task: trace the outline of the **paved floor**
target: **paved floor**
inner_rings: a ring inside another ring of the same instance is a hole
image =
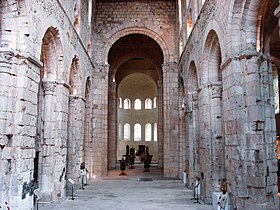
[[[111,171],[108,177],[92,181],[84,190],[76,190],[74,194],[75,200],[66,200],[60,204],[55,205],[41,206],[38,208],[41,210],[48,210],[52,209],[59,210],[134,210],[171,210],[169,209],[178,210],[210,210],[212,206],[201,204],[194,204],[194,200],[190,200],[193,196],[193,192],[185,187],[181,180],[162,177],[162,171],[157,168],[151,168],[151,172],[146,172],[144,173],[142,168],[137,167],[133,169],[126,170],[127,176],[119,176],[120,171]]]

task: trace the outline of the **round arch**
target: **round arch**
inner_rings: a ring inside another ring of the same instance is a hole
[[[236,50],[232,53],[237,54],[238,52],[234,52],[237,50],[240,48],[244,48],[248,50],[256,50],[257,42],[259,34],[257,30],[260,30],[260,23],[261,16],[260,14],[262,9],[260,10],[262,4],[267,1],[259,0],[254,1],[246,0],[236,0],[231,3],[229,10],[231,12],[228,16],[228,27],[232,35],[229,39],[231,46]],[[240,49],[243,50],[245,49]]]
[[[135,27],[123,28],[118,28],[110,33],[108,33],[108,35],[106,38],[107,42],[102,53],[104,55],[100,56],[104,59],[103,62],[104,63],[108,63],[108,56],[107,56],[112,46],[118,39],[127,35],[136,34],[146,35],[147,36],[151,38],[156,42],[157,42],[161,49],[163,53],[164,63],[166,63],[170,62],[170,53],[168,48],[164,40],[155,32],[147,28],[141,27],[143,28],[139,27],[133,26]],[[115,30],[120,29],[117,31]]]

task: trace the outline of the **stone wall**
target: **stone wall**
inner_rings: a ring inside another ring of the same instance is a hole
[[[179,62],[185,85],[192,81],[192,65],[196,68],[198,88],[198,96],[199,124],[195,127],[199,132],[198,138],[199,144],[192,144],[191,151],[198,151],[198,155],[189,155],[189,162],[195,164],[190,166],[193,177],[197,176],[201,179],[202,195],[205,200],[211,201],[211,193],[218,190],[218,180],[224,177],[228,182],[228,191],[230,195],[230,204],[232,209],[278,209],[278,203],[276,173],[276,155],[275,151],[276,145],[274,108],[271,102],[273,95],[271,88],[272,83],[271,74],[271,68],[268,62],[256,48],[257,43],[258,17],[265,14],[257,14],[258,9],[264,1],[252,1],[244,6],[247,15],[242,16],[243,6],[233,1],[228,2],[216,0],[208,0],[203,7],[190,35]],[[190,131],[189,142],[195,142],[197,137],[193,135],[193,124],[189,124]],[[184,95],[193,104],[192,94]],[[196,113],[192,111],[188,113],[189,117],[194,118]],[[218,72],[218,83],[213,79]],[[221,100],[214,99],[217,95]],[[216,56],[219,50],[221,56]],[[261,199],[255,199],[262,194]],[[188,94],[190,92],[186,86]]]
[[[1,1],[1,41],[0,53],[1,107],[1,135],[0,139],[1,148],[0,152],[1,160],[1,170],[0,206],[7,202],[12,209],[31,209],[33,205],[33,197],[23,193],[23,186],[32,182],[34,178],[34,165],[35,151],[39,152],[38,180],[39,190],[43,195],[42,201],[52,202],[61,200],[65,198],[66,174],[66,161],[68,132],[69,94],[69,77],[73,57],[78,57],[80,77],[76,81],[80,83],[75,94],[84,98],[85,90],[85,84],[87,77],[93,78],[95,69],[87,53],[85,46],[87,42],[87,38],[80,39],[75,31],[72,21],[58,1]],[[77,112],[84,111],[84,104],[78,105]],[[83,124],[77,123],[75,127],[83,131]],[[73,160],[75,164],[79,166],[80,156]],[[74,176],[79,171],[75,171],[66,178]],[[51,62],[54,68],[47,69]],[[43,38],[48,41],[42,46]],[[52,79],[47,75],[56,75]],[[46,43],[54,43],[51,47]],[[94,94],[94,90],[90,89],[91,94]],[[55,38],[47,36],[54,34]],[[38,106],[38,100],[41,96],[40,102]],[[74,138],[79,134],[74,133]],[[76,148],[77,152],[82,148]]]

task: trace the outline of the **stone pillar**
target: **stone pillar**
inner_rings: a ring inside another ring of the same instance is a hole
[[[93,151],[92,155],[93,163],[92,167],[95,174],[100,177],[106,175],[108,171],[108,149],[111,147],[108,144],[108,85],[108,79],[109,65],[106,64],[102,65],[98,65],[97,68],[100,73],[93,76],[93,86],[94,84],[93,91],[93,121],[92,125]]]
[[[13,78],[16,74],[12,68],[12,60],[14,56],[14,52],[12,49],[8,48],[0,48],[0,102],[1,100],[0,107],[0,125],[1,123],[0,130],[0,145],[1,147],[5,147],[8,143],[8,139],[7,135],[11,134],[12,117],[8,117],[8,113],[13,111],[11,105],[13,104],[8,104],[8,102],[12,94],[12,90]]]
[[[54,111],[55,100],[56,82],[52,80],[43,80],[44,101],[43,116],[44,125],[44,129],[43,133],[44,139],[42,139],[42,150],[41,159],[39,167],[39,171],[41,172],[40,177],[40,182],[39,180],[40,185],[39,187],[42,192],[44,201],[49,202],[53,201],[54,187],[55,189],[54,182],[54,169],[55,147],[55,140],[53,131],[54,127],[53,119],[55,119],[55,109]]]
[[[188,158],[187,158],[189,162],[189,172],[188,181],[190,187],[191,185],[194,180],[196,176],[199,176],[199,153],[198,155],[199,147],[199,118],[198,99],[198,95],[197,91],[193,91],[188,93],[187,99],[187,103],[185,109],[187,119],[186,119],[188,127],[188,139],[187,137],[188,145]]]
[[[187,140],[186,135],[186,120],[187,116],[185,116],[185,99],[183,96],[183,90],[182,92],[183,87],[181,87],[180,91],[181,89],[179,100],[179,108],[178,106],[179,117],[180,133],[179,140],[180,138],[179,153],[179,169],[180,173],[184,172],[184,171],[186,168],[186,158],[187,160],[186,153],[186,144]]]
[[[164,169],[164,176],[179,177],[179,156],[178,152],[179,140],[179,128],[178,105],[178,67],[177,63],[164,63],[163,66],[163,85],[164,83],[163,92],[163,139],[159,139],[159,145],[161,140],[163,143],[163,147]]]
[[[225,178],[224,171],[224,138],[222,122],[223,118],[222,113],[222,82],[218,81],[219,82],[211,82],[209,86],[211,93],[210,105],[211,109],[211,117],[210,121],[211,125],[210,124],[211,136],[211,164],[212,168],[211,171],[212,173],[210,182],[212,183],[212,190],[209,186],[208,191],[207,193],[206,191],[206,195],[211,196],[211,192],[220,191],[220,182],[222,178]]]
[[[109,158],[109,169],[117,168],[116,167],[117,147],[118,136],[117,135],[118,131],[117,118],[117,102],[118,98],[117,97],[116,82],[110,77],[108,82],[109,84],[109,97],[108,101],[109,105],[108,110],[109,115],[108,117],[109,121],[108,128],[109,132],[108,137],[109,144],[108,148]]]
[[[272,79],[271,70],[268,68],[267,61],[260,59],[256,52],[247,52],[249,53],[224,64],[227,66],[221,68],[224,73],[227,77],[223,79],[224,84],[228,84],[234,78],[242,78],[237,80],[230,86],[225,85],[223,90],[224,100],[225,148],[225,161],[226,176],[228,183],[228,189],[230,197],[230,204],[233,208],[253,210],[254,209],[278,209],[278,201],[276,171],[277,171],[276,152],[275,150],[276,146],[275,124],[273,102]],[[259,198],[258,195],[264,195]]]
[[[87,167],[91,153],[89,150],[89,138],[86,138],[86,135],[84,135],[84,125],[85,125],[84,121],[85,117],[84,115],[85,99],[82,97],[75,95],[69,95],[69,106],[68,125],[68,129],[67,152],[67,178],[73,179],[78,186],[80,182],[79,177],[80,176],[79,172],[81,163],[85,161]],[[68,190],[72,186],[67,182]]]
[[[15,148],[13,148],[11,144],[14,133],[14,121],[13,123],[14,118],[12,114],[14,110],[13,109],[14,104],[13,100],[13,94],[14,88],[13,86],[14,82],[14,78],[16,74],[15,70],[12,68],[12,64],[14,56],[14,51],[9,48],[0,48],[0,169],[1,167],[0,174],[1,179],[0,186],[0,205],[4,204],[5,201],[11,204],[12,200],[10,195],[13,194],[15,197],[14,191],[10,189],[12,188],[11,184],[13,179],[12,173],[14,173],[16,168],[12,167],[15,165],[14,154]],[[17,179],[14,180],[18,185]]]
[[[163,132],[163,127],[164,123],[163,119],[163,85],[161,80],[157,82],[158,92],[157,102],[158,112],[158,121],[157,125],[158,149],[158,157],[159,167],[162,168],[163,168],[164,163],[163,160],[164,159],[163,154],[163,147],[164,143],[163,141],[164,137]]]

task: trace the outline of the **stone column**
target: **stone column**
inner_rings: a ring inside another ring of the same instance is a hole
[[[12,114],[14,110],[13,109],[14,104],[13,99],[13,94],[14,88],[13,86],[16,73],[12,66],[14,55],[15,54],[13,50],[9,48],[0,48],[0,169],[1,167],[0,174],[1,179],[0,190],[0,204],[7,202],[11,205],[11,194],[15,195],[11,185],[13,178],[12,174],[17,169],[13,167],[15,164],[14,155],[15,148],[12,148],[12,138],[14,134],[14,118]],[[15,183],[18,184],[17,177],[14,177]]]
[[[179,140],[179,132],[178,101],[178,67],[177,63],[164,63],[163,66],[163,82],[164,86],[163,87],[163,139],[159,139],[159,146],[162,141],[163,143],[163,147],[164,169],[164,176],[169,176],[174,177],[179,176],[179,156],[178,152]]]
[[[109,102],[108,111],[109,114],[108,119],[109,119],[108,128],[109,132],[108,133],[108,140],[109,144],[108,148],[109,158],[109,169],[117,168],[116,167],[117,147],[118,136],[117,135],[118,131],[117,118],[117,102],[118,98],[117,97],[116,82],[112,80],[114,79],[113,78],[109,78],[108,84],[109,82],[109,99],[108,104]]]
[[[189,168],[188,185],[191,186],[192,182],[193,182],[195,177],[200,175],[199,174],[199,157],[198,153],[199,149],[199,120],[198,99],[198,95],[197,91],[193,91],[188,93],[187,99],[187,103],[185,109],[185,111],[187,119],[186,119],[188,127],[188,135],[187,139],[188,143],[187,142],[188,148],[187,146],[188,151],[187,152],[189,164]]]
[[[224,138],[222,122],[223,118],[222,113],[222,82],[218,81],[219,82],[211,82],[209,86],[211,93],[210,105],[211,109],[211,117],[210,121],[211,125],[210,124],[211,136],[211,162],[212,170],[211,168],[212,176],[211,174],[212,189],[210,188],[206,195],[211,195],[211,192],[220,191],[220,179],[225,178],[224,175]]]
[[[187,116],[185,116],[185,98],[183,97],[183,93],[182,88],[184,87],[181,87],[181,91],[179,99],[179,105],[178,109],[179,115],[180,135],[179,137],[180,141],[179,150],[179,170],[181,174],[186,168],[186,158],[187,160],[186,153],[186,143],[187,139],[186,134],[186,120]]]
[[[163,161],[163,138],[163,123],[164,125],[163,118],[163,88],[162,81],[158,81],[157,85],[158,91],[157,101],[158,115],[157,129],[158,145],[158,157],[159,167],[162,168],[164,164]]]
[[[79,177],[80,176],[79,172],[81,163],[85,161],[87,167],[91,153],[89,150],[89,136],[87,139],[84,133],[84,125],[85,125],[84,121],[85,115],[84,117],[85,98],[75,95],[70,95],[69,98],[68,132],[67,149],[67,178],[73,179],[78,186],[80,182]],[[67,181],[67,186],[71,188],[71,186]]]
[[[108,149],[111,147],[108,144],[108,79],[109,65],[105,64],[103,65],[98,65],[97,68],[100,72],[96,75],[93,75],[93,93],[94,97],[93,98],[93,121],[92,126],[93,150],[92,155],[93,163],[92,167],[94,172],[97,176],[103,176],[107,174],[108,170]]]
[[[55,148],[55,140],[54,135],[55,135],[53,131],[54,127],[53,119],[55,119],[55,111],[54,109],[56,93],[56,82],[52,80],[43,80],[44,101],[43,116],[44,127],[44,131],[43,133],[44,139],[42,139],[42,149],[41,160],[39,163],[40,179],[39,183],[41,183],[39,187],[42,192],[44,201],[49,202],[54,201],[53,197],[55,193],[54,190],[55,189],[54,182],[54,170]]]
[[[8,48],[0,48],[0,102],[1,100],[0,107],[0,125],[1,123],[0,130],[0,145],[1,147],[5,147],[8,143],[8,139],[7,135],[11,134],[11,132],[12,118],[11,118],[7,116],[9,112],[12,112],[12,103],[8,104],[8,102],[12,95],[12,90],[13,78],[16,74],[12,68],[12,60],[14,56],[14,52],[12,49]],[[1,151],[0,149],[0,155],[1,153],[2,149]]]

